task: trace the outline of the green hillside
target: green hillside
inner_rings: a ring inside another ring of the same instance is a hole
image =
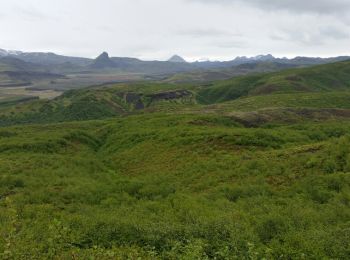
[[[227,80],[216,81],[212,83],[204,84],[188,83],[190,84],[146,82],[118,84],[67,91],[61,96],[53,100],[21,103],[16,106],[5,107],[0,104],[0,125],[9,125],[15,123],[44,123],[107,118],[113,116],[120,116],[138,113],[158,112],[193,113],[208,111],[221,111],[228,112],[237,110],[244,111],[249,111],[267,108],[299,107],[310,108],[334,108],[349,109],[350,62],[340,62],[332,64],[323,65],[307,68],[287,70],[274,73],[248,75]]]
[[[350,198],[349,158],[350,152],[349,121],[320,123],[307,123],[298,125],[251,129],[242,127],[227,118],[216,116],[175,115],[151,114],[110,120],[21,127],[2,128],[0,132],[1,172],[0,185],[1,227],[0,252],[3,257],[19,259],[29,256],[34,259],[41,257],[67,259],[74,256],[84,259],[93,255],[97,258],[113,259],[117,257],[134,259],[138,257],[149,259],[207,258],[230,259],[234,256],[241,259],[286,257],[315,259],[326,258],[346,259],[350,249],[346,242],[349,236]]]
[[[207,104],[233,100],[243,96],[264,95],[274,93],[312,92],[343,90],[348,90],[350,86],[350,61],[345,61],[331,64],[323,65],[307,68],[301,68],[288,70],[267,74],[259,74],[234,78],[230,80],[216,82],[211,85],[204,88],[198,93],[198,100],[202,103]]]
[[[68,91],[59,97],[53,100],[40,100],[33,102],[23,102],[13,106],[5,106],[0,103],[0,125],[7,125],[19,123],[42,123],[81,120],[100,119],[115,116],[122,116],[130,114],[151,111],[159,107],[160,111],[162,106],[166,109],[176,106],[183,106],[187,104],[195,104],[196,100],[192,91],[193,87],[184,85],[178,85],[159,83],[136,83],[132,84],[121,84],[104,87],[98,87]]]
[[[259,74],[206,84],[182,84],[147,82],[116,84],[69,91],[52,100],[14,100],[0,104],[0,259],[281,259],[347,259],[350,254],[350,121],[350,61],[308,68],[296,69],[266,74]]]

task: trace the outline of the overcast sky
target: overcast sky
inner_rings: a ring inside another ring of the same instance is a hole
[[[60,54],[89,57],[94,57],[105,50],[112,56],[127,56],[145,59],[166,59],[173,54],[178,54],[189,60],[205,59],[218,60],[229,60],[237,56],[252,56],[271,53],[276,56],[327,56],[350,55],[350,0],[0,0],[0,48],[30,51],[52,51]]]

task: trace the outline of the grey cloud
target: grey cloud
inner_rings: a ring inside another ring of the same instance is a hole
[[[239,33],[234,33],[222,30],[216,29],[190,29],[188,30],[183,30],[177,31],[177,33],[178,35],[194,37],[200,38],[203,37],[240,37],[243,35]]]
[[[190,60],[206,57],[223,60],[236,56],[251,56],[263,53],[271,53],[277,56],[300,55],[335,56],[349,54],[350,34],[350,16],[345,12],[349,12],[350,0],[293,0],[188,0],[133,0],[61,0],[57,1],[37,0],[2,0],[0,11],[0,29],[2,36],[0,40],[0,48],[15,49],[27,51],[51,51],[71,55],[94,57],[104,49],[114,56],[132,56],[148,59],[165,59],[177,52]]]
[[[275,41],[280,41],[299,44],[306,45],[313,45],[317,44],[317,45],[321,44],[322,38],[321,41],[318,33],[311,32],[307,32],[295,30],[284,30],[286,31],[274,33],[270,35],[270,39],[274,40]]]
[[[309,46],[324,45],[327,41],[332,40],[345,40],[350,38],[350,34],[346,31],[344,31],[336,27],[330,26],[325,26],[327,27],[322,27],[317,30],[303,31],[296,29],[287,29],[282,31],[276,32],[270,35],[270,39],[275,41],[279,41],[290,42],[302,45]]]
[[[334,27],[328,26],[330,27],[322,28],[320,31],[320,33],[323,37],[328,38],[326,37],[336,40],[340,40],[349,39],[350,37],[350,35],[348,31],[344,31]]]
[[[226,42],[216,43],[216,46],[220,48],[229,49],[241,49],[246,48],[248,47],[248,43],[243,41],[228,41]]]
[[[97,26],[96,29],[102,31],[109,33],[111,33],[115,32],[115,28],[111,26],[107,25],[103,25],[101,26]]]
[[[275,41],[282,41],[286,40],[286,37],[282,36],[281,35],[277,33],[272,33],[274,34],[271,34],[269,38]]]
[[[186,0],[193,2],[199,2],[209,4],[222,4],[226,5],[239,3],[240,4],[245,4],[260,8],[269,11],[283,10],[292,12],[315,13],[323,14],[340,13],[350,12],[350,0]]]
[[[52,19],[52,17],[47,16],[45,13],[41,12],[35,8],[31,6],[29,7],[30,6],[23,7],[25,6],[15,6],[14,9],[15,13],[28,20],[35,20],[33,21],[41,20],[45,20]]]

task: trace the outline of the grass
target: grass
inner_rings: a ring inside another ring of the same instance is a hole
[[[198,94],[198,100],[202,103],[206,104],[217,103],[237,99],[241,97],[250,96],[263,95],[275,93],[315,92],[332,91],[344,91],[349,89],[350,83],[350,62],[348,61],[306,68],[302,68],[286,70],[279,72],[264,74],[259,74],[248,76],[239,77],[225,81],[221,81],[214,83],[210,86],[203,88]]]
[[[259,96],[252,96],[240,98],[233,101],[222,103],[220,106],[228,110],[232,110],[251,111],[258,110],[264,108],[281,108],[286,107],[301,108],[299,107],[308,108],[337,108],[350,109],[350,91],[329,91],[327,92],[311,92],[301,93],[275,94]]]
[[[170,107],[182,107],[195,104],[196,102],[193,92],[195,87],[188,85],[179,85],[159,83],[153,83],[141,82],[143,83],[123,84],[118,84],[101,87],[94,87],[83,89],[66,91],[64,94],[52,100],[20,103],[18,105],[9,107],[0,105],[0,126],[22,123],[43,123],[80,120],[86,120],[106,118],[114,116],[121,116],[133,113],[144,112],[137,106],[140,105],[148,111],[155,111],[172,109]],[[181,91],[185,89],[187,92],[186,96],[169,99],[165,97],[159,99],[152,96],[161,93],[167,94],[176,91]]]
[[[66,92],[52,101],[37,100],[14,105],[1,105],[0,152],[0,259],[347,259],[350,253],[349,241],[350,233],[350,143],[349,94],[346,89],[346,84],[333,90],[321,88],[321,83],[310,84],[309,92],[295,91],[260,95],[252,94],[258,87],[255,83],[277,79],[273,75],[289,75],[297,72],[306,81],[318,78],[322,81],[332,75],[316,75],[324,66],[301,70],[290,70],[273,74],[264,74],[213,83],[221,88],[213,90],[211,98],[221,102],[209,105],[198,104],[201,100],[200,93],[213,87],[156,83],[121,84]],[[338,68],[339,82],[345,79],[347,62],[329,66]],[[232,93],[230,82],[242,82]],[[145,104],[145,109],[135,109],[140,100]],[[187,90],[183,96],[173,94],[181,90]],[[228,96],[233,100],[224,102]]]
[[[120,256],[176,259],[181,256],[185,258],[223,258],[235,257],[249,259],[254,256],[276,258],[282,255],[298,258],[339,258],[347,256],[349,248],[343,243],[348,231],[350,183],[347,173],[350,169],[349,152],[349,139],[350,122],[307,123],[269,128],[244,128],[224,117],[212,116],[151,114],[101,121],[76,122],[60,124],[4,128],[0,130],[1,172],[0,186],[1,206],[1,229],[0,252],[15,258],[53,256],[60,258],[95,256],[109,258]]]
[[[179,84],[148,82],[144,82],[117,84],[69,91],[52,101],[27,103],[16,107],[0,109],[1,125],[9,125],[15,123],[44,123],[62,121],[99,119],[128,114],[132,113],[162,111],[185,113],[211,111],[213,107],[204,105],[214,105],[214,109],[226,112],[239,110],[244,111],[258,110],[264,108],[290,107],[295,108],[337,108],[348,109],[349,96],[348,92],[350,69],[350,62],[339,62],[335,63],[306,68],[292,69],[271,73],[249,75],[207,84],[207,86],[192,84]],[[164,93],[178,90],[188,90],[190,95],[170,100],[165,99],[154,102],[150,96],[156,93]],[[127,94],[139,95],[139,98],[128,100]],[[140,102],[145,110],[140,111],[139,106]]]

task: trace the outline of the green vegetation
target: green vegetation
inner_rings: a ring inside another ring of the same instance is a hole
[[[224,103],[220,106],[233,110],[238,110],[249,111],[256,110],[264,108],[272,108],[295,107],[324,108],[339,108],[350,109],[350,91],[343,91],[341,92],[335,91],[331,92],[308,92],[304,93],[304,92],[284,94],[275,94],[259,96],[253,96],[245,97],[229,102]]]
[[[349,235],[350,199],[350,149],[350,122],[313,123],[252,129],[242,127],[229,119],[216,116],[175,116],[154,114],[103,121],[96,121],[37,126],[3,128],[0,133],[1,169],[0,189],[1,203],[1,230],[0,251],[3,257],[24,258],[29,255],[34,258],[55,256],[60,259],[74,256],[84,258],[90,255],[108,258],[119,256],[177,259],[180,255],[186,258],[211,258],[228,259],[233,256],[249,259],[254,257],[283,258],[346,258],[350,249],[346,242]]]
[[[43,123],[79,120],[100,119],[118,115],[126,115],[135,112],[139,112],[144,108],[152,110],[165,105],[165,110],[173,105],[177,105],[192,104],[196,103],[194,95],[192,92],[193,86],[182,85],[180,90],[178,85],[159,83],[135,83],[133,84],[121,84],[104,87],[98,87],[67,91],[59,97],[53,100],[39,100],[36,102],[31,102],[19,103],[15,106],[3,106],[0,101],[0,126],[10,125],[20,123]]]
[[[336,91],[349,90],[350,84],[350,61],[342,62],[306,68],[301,68],[266,74],[260,74],[240,77],[225,81],[221,81],[214,83],[210,86],[202,89],[198,94],[198,98],[201,103],[208,104],[232,100],[245,96],[256,95],[264,95],[274,93],[282,93],[328,91]]]
[[[311,68],[250,76],[215,83],[211,86],[184,85],[157,83],[121,84],[66,92],[52,101],[35,100],[12,105],[0,105],[0,234],[0,259],[348,259],[350,254],[350,106],[346,72],[349,64],[345,62],[326,66],[337,68],[337,74],[326,74],[323,66]],[[281,91],[259,96],[256,90],[279,75],[283,78],[291,73],[302,75],[302,82],[309,82],[305,91],[281,84]],[[339,77],[339,84],[326,88],[322,82]],[[205,95],[213,99],[208,103],[231,100],[227,102],[203,105]],[[240,82],[239,87],[229,82]]]

